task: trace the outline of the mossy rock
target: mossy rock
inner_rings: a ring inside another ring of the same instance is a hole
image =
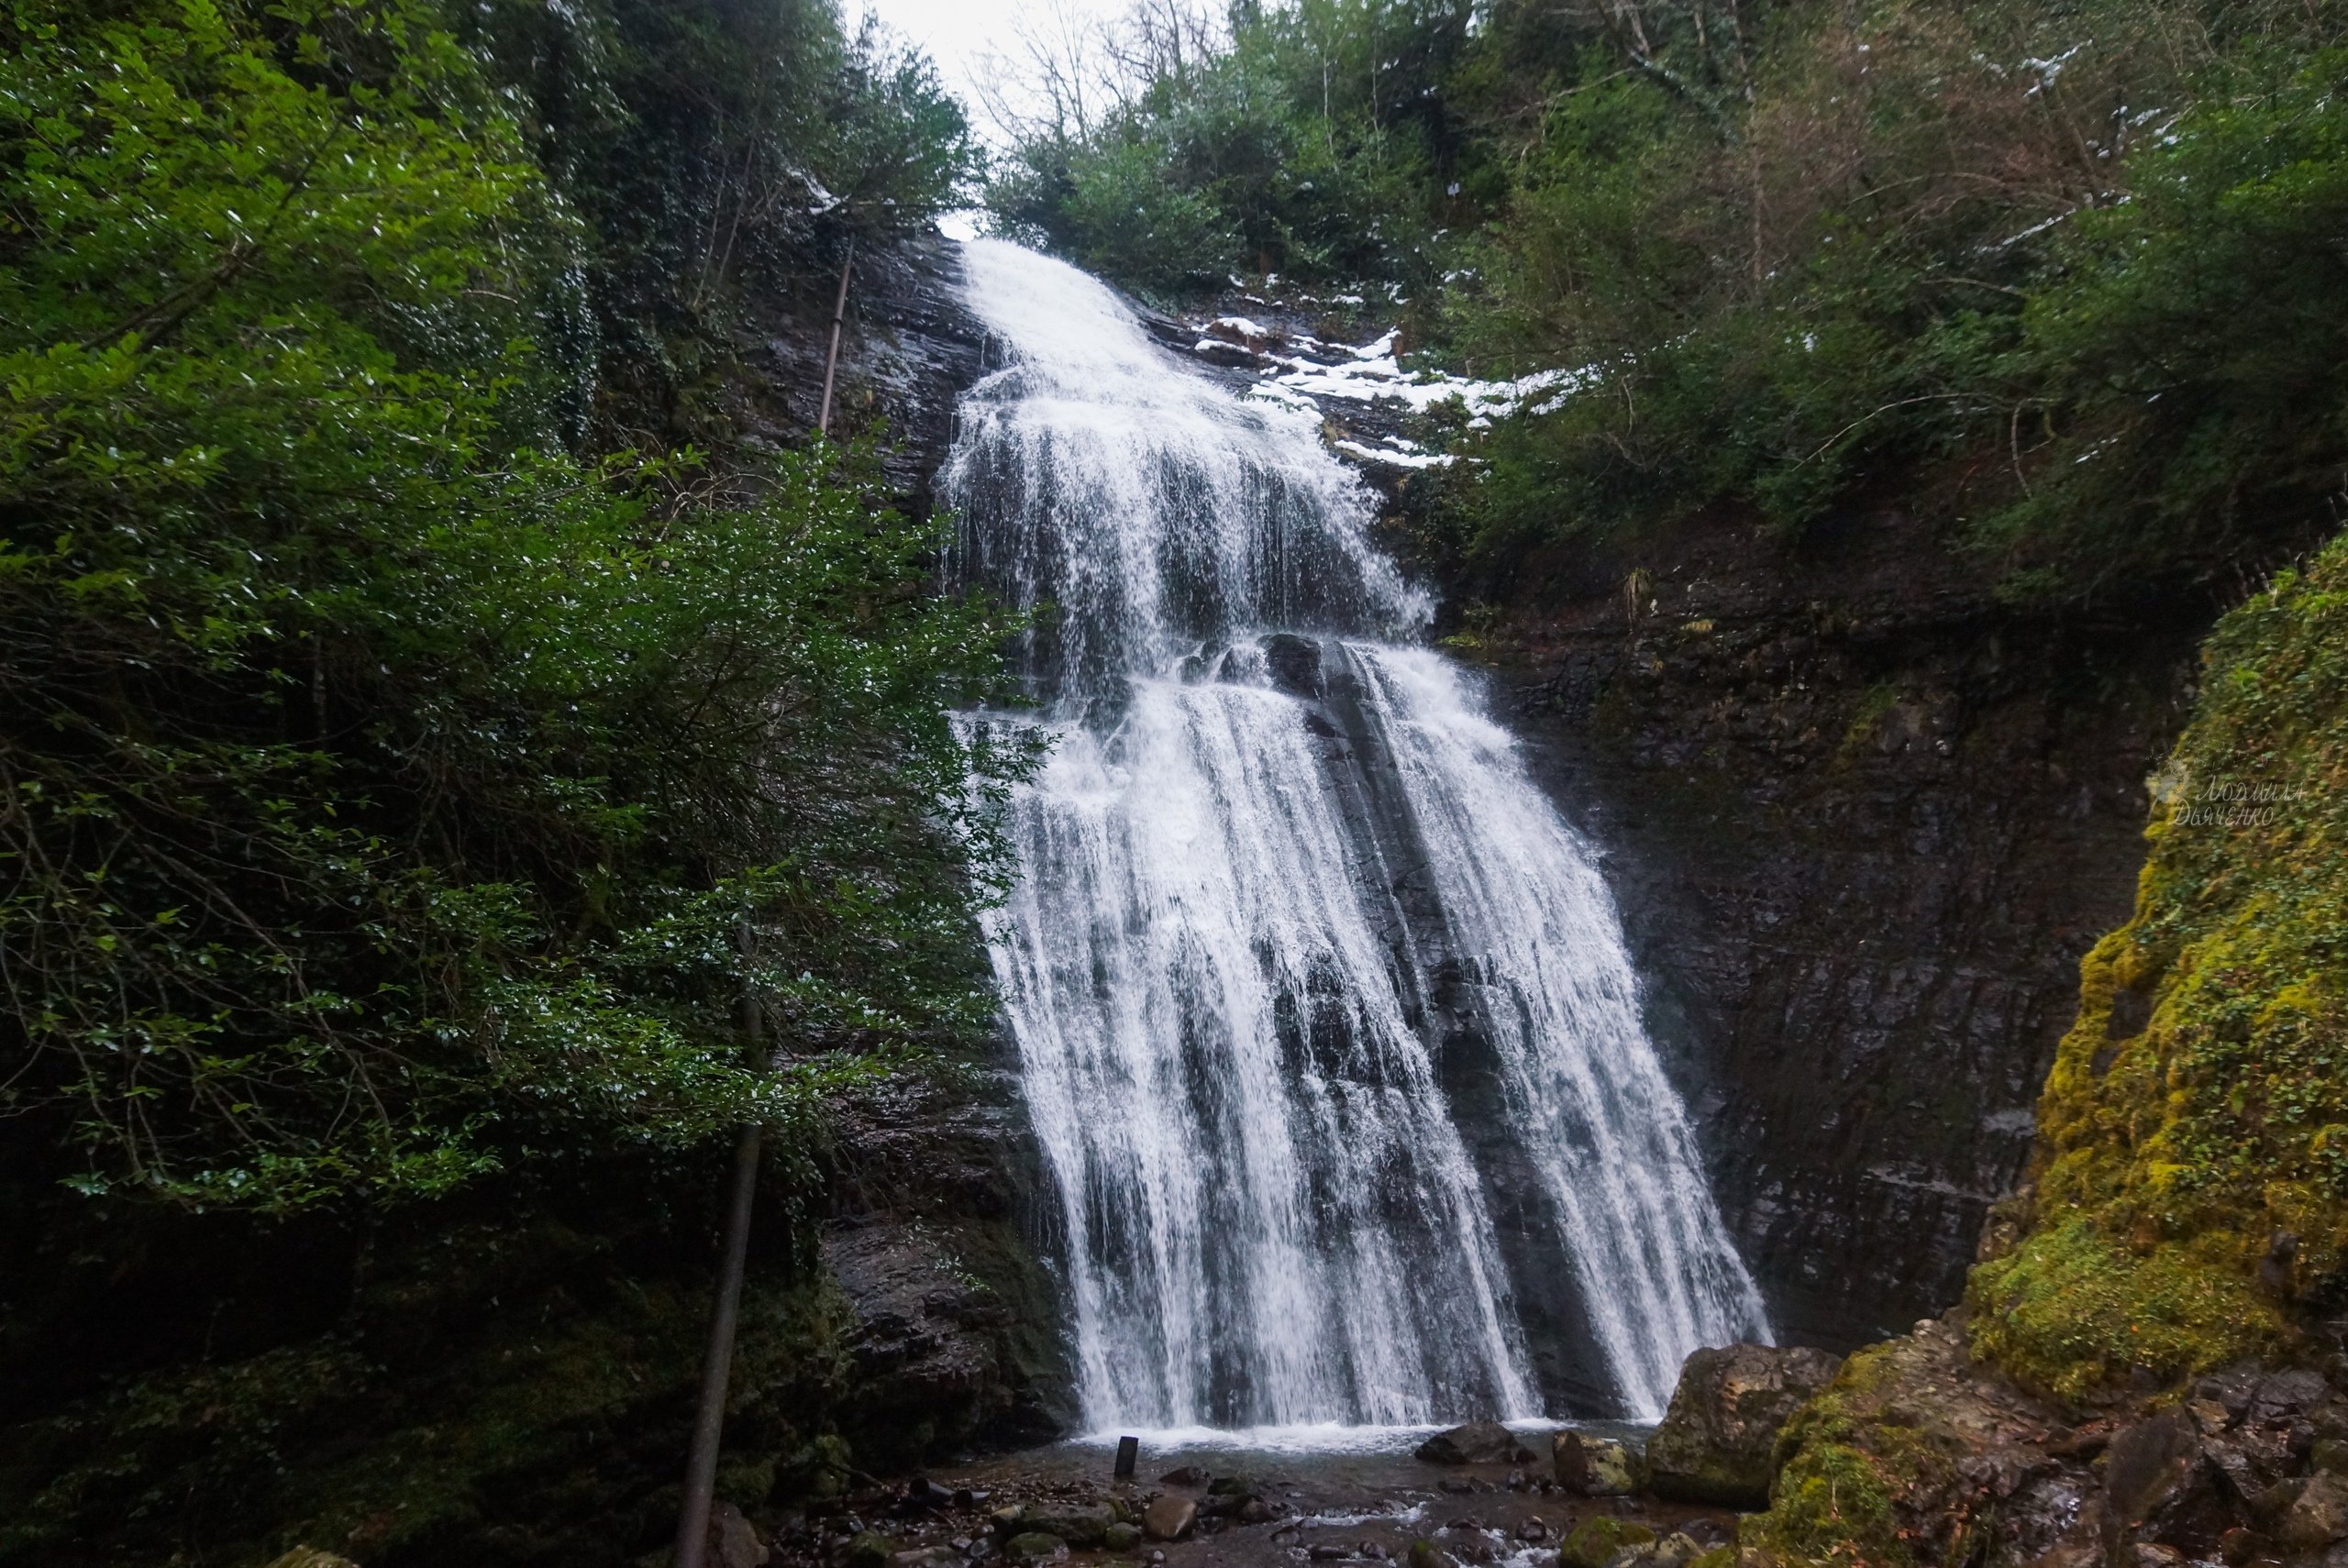
[[[1968,1290],[1974,1350],[2027,1385],[2076,1402],[2132,1375],[2175,1383],[2243,1357],[2288,1351],[2299,1310],[2326,1310],[2348,1290],[2348,979],[2338,958],[2348,910],[2341,847],[2348,842],[2348,535],[2301,573],[2285,572],[2220,621],[2204,649],[2205,672],[2193,718],[2152,787],[2149,851],[2132,918],[2083,960],[2077,1021],[2059,1046],[2039,1110],[2040,1154],[2016,1244],[1975,1269]]]
[[[847,1568],[887,1568],[891,1559],[897,1550],[896,1542],[880,1532],[868,1530],[857,1536],[850,1541],[847,1552]]]
[[[1654,1531],[1645,1526],[1603,1515],[1586,1519],[1567,1536],[1559,1551],[1559,1568],[1601,1568],[1626,1547],[1652,1544],[1656,1539]]]
[[[1039,1530],[1030,1530],[1013,1536],[1004,1542],[1002,1552],[1009,1562],[1024,1563],[1054,1562],[1065,1559],[1069,1552],[1069,1543],[1058,1536]]]

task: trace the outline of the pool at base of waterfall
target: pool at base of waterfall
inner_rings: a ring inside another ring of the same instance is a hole
[[[1094,1433],[880,1485],[814,1507],[774,1539],[779,1568],[1012,1568],[1040,1562],[1156,1568],[1284,1568],[1319,1562],[1405,1568],[1423,1541],[1456,1568],[1557,1568],[1560,1543],[1593,1517],[1646,1528],[1658,1540],[1680,1533],[1704,1548],[1733,1542],[1736,1517],[1728,1511],[1645,1498],[1595,1498],[1568,1494],[1554,1481],[1549,1455],[1556,1422],[1510,1423],[1536,1461],[1434,1464],[1413,1453],[1440,1427],[1306,1425],[1231,1430],[1206,1429]],[[1131,1482],[1113,1478],[1117,1442],[1124,1435],[1140,1439],[1139,1461]],[[1574,1430],[1644,1441],[1649,1427],[1578,1421]],[[1154,1539],[1139,1526],[1195,1514],[1174,1540]],[[1110,1535],[1106,1521],[1121,1516],[1133,1525]]]

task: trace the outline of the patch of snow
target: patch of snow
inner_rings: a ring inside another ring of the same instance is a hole
[[[1367,461],[1392,467],[1418,469],[1449,466],[1456,460],[1451,454],[1430,453],[1398,447],[1390,448],[1372,447],[1357,441],[1340,439],[1331,444],[1335,449]]]

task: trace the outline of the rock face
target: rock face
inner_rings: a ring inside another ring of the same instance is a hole
[[[858,251],[849,299],[834,401],[832,435],[869,434],[881,437],[883,471],[913,516],[925,516],[931,505],[931,483],[951,442],[958,398],[980,376],[985,332],[961,304],[961,256],[956,244],[934,236]],[[746,372],[734,386],[725,412],[737,429],[779,447],[800,447],[818,422],[836,273],[809,274],[787,293],[748,302],[748,318],[735,345]]]
[[[1775,1448],[1780,1432],[1798,1408],[1833,1378],[1840,1358],[1808,1347],[1779,1348],[1743,1344],[1698,1351],[1688,1357],[1666,1417],[1648,1443],[1645,1460],[1650,1486],[1657,1495],[1671,1499],[1745,1508],[1765,1507],[1776,1473]]]
[[[2022,613],[1999,602],[1985,571],[1956,558],[1919,518],[1884,512],[1825,524],[1798,546],[1775,543],[1750,518],[1707,518],[1628,544],[1578,539],[1490,590],[1501,613],[1471,631],[1486,655],[1513,670],[1516,727],[1567,813],[1600,845],[1648,998],[1650,1023],[1697,1120],[1718,1199],[1783,1337],[1849,1349],[1956,1301],[1988,1206],[2010,1189],[2031,1151],[2034,1109],[2054,1047],[2077,1011],[2079,956],[2129,910],[2143,853],[2144,779],[2181,723],[2207,606],[2182,603],[2088,615]]]
[[[1470,1422],[1427,1438],[1415,1451],[1416,1457],[1431,1463],[1451,1464],[1522,1462],[1530,1457],[1510,1430],[1493,1421]]]
[[[1058,1299],[1026,1242],[1041,1194],[1041,1167],[1007,1066],[948,1091],[920,1083],[901,1085],[845,1112],[838,1130],[844,1177],[836,1186],[837,1215],[821,1253],[847,1301],[851,1324],[846,1344],[858,1379],[842,1422],[861,1466],[913,1465],[945,1443],[1038,1441],[1060,1430],[1065,1386]]]

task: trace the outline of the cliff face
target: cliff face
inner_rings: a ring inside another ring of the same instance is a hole
[[[1891,1333],[1957,1299],[1987,1209],[2023,1171],[2039,1090],[2074,1007],[2078,957],[2125,911],[2143,855],[2143,779],[2182,718],[2198,611],[2107,617],[2014,612],[1912,517],[1891,512],[1853,516],[1796,547],[1769,541],[1745,519],[1700,523],[1633,549],[1596,547],[1534,563],[1501,616],[1471,639],[1503,665],[1521,723],[1570,813],[1600,842],[1649,993],[1650,1013],[1700,1121],[1717,1194],[1784,1334],[1841,1347]]]

